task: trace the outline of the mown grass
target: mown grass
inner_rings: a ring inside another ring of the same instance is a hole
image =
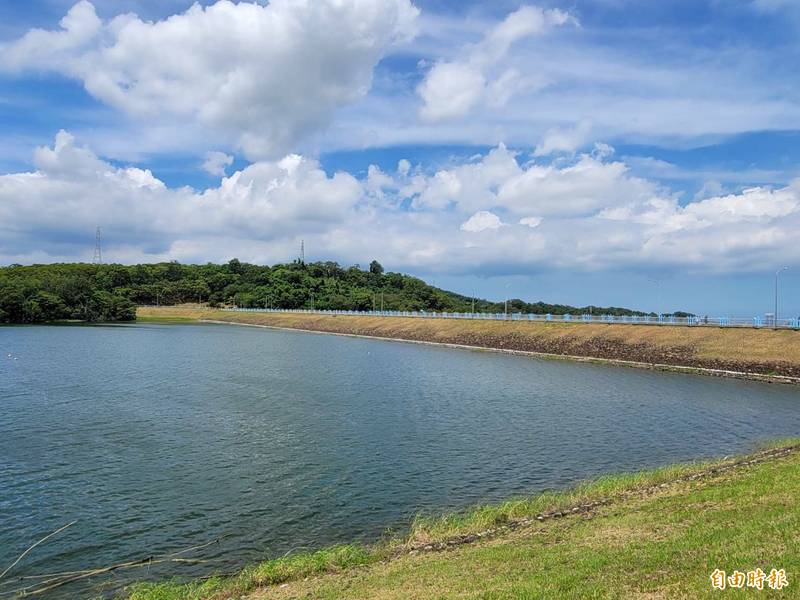
[[[725,471],[711,477],[688,481],[685,477],[716,466],[731,464],[731,460],[674,465],[654,470],[599,478],[561,493],[553,492],[443,515],[416,518],[407,536],[373,546],[347,545],[271,560],[246,568],[236,575],[185,583],[177,581],[138,584],[128,591],[133,600],[189,600],[235,598],[245,595],[327,598],[532,597],[631,597],[624,591],[659,592],[655,597],[691,597],[704,591],[702,574],[718,568],[790,568],[800,575],[795,534],[800,528],[800,452],[785,458]],[[407,554],[408,549],[479,532],[524,518],[609,498],[616,501],[595,509],[591,521],[580,515],[534,523],[517,531],[508,530],[493,539],[465,545],[444,553]],[[800,440],[785,440],[771,444],[772,448],[798,445]],[[635,585],[630,570],[637,572],[640,584]],[[680,580],[682,572],[691,577],[687,582]]]

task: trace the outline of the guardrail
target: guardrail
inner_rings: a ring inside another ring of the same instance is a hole
[[[424,311],[368,311],[289,309],[245,308],[224,308],[223,310],[237,312],[288,313],[330,315],[453,319],[546,322],[575,323],[594,323],[701,327],[705,326],[722,327],[735,327],[800,329],[800,318],[780,319],[776,320],[770,317],[737,318],[733,317],[677,317],[669,315],[652,316],[648,315],[635,315],[625,316],[585,314],[581,315],[564,315],[519,313],[467,313]]]

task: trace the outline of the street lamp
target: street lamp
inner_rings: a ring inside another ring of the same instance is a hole
[[[773,327],[777,329],[778,313],[778,282],[780,273],[784,271],[788,270],[789,266],[784,266],[776,271],[775,276],[775,284],[774,307],[774,316]]]

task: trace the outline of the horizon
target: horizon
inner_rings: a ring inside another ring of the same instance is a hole
[[[291,261],[304,239],[309,263],[319,257],[346,265],[378,260],[387,270],[410,274],[442,289],[498,301],[508,297],[576,306],[621,306],[637,310],[749,317],[773,312],[775,271],[787,265],[779,280],[780,316],[800,316],[800,176],[800,76],[792,66],[800,60],[800,5],[780,0],[678,1],[644,9],[629,0],[454,2],[447,0],[375,0],[303,3],[117,0],[37,0],[0,6],[0,142],[0,265],[89,261],[96,227],[102,227],[106,263],[224,263],[236,256],[254,265]]]

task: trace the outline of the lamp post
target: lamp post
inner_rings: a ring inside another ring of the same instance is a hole
[[[777,328],[778,314],[778,286],[779,276],[781,272],[788,270],[789,266],[784,266],[776,271],[775,276],[775,286],[774,303],[774,307],[773,328]]]

